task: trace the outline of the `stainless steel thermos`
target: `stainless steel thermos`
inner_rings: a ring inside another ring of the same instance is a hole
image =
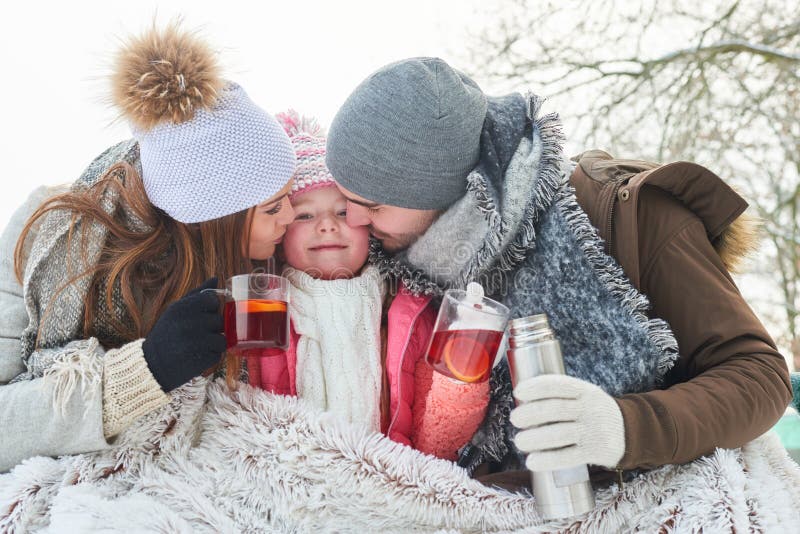
[[[538,314],[509,321],[509,335],[507,355],[512,383],[514,387],[525,379],[544,374],[565,374],[560,344],[549,325],[546,314]],[[588,469],[585,464],[576,467],[552,471],[532,472],[532,487],[537,510],[544,519],[564,518],[582,514],[592,510],[595,506],[594,494],[589,479]]]

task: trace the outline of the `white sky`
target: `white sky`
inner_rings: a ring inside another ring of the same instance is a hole
[[[154,19],[164,24],[180,14],[187,29],[197,29],[220,53],[226,77],[240,83],[257,104],[272,113],[292,107],[305,114],[315,115],[326,126],[350,91],[371,72],[385,64],[406,57],[424,55],[439,56],[457,65],[451,51],[458,50],[458,43],[474,13],[471,1],[439,0],[435,1],[407,0],[402,2],[337,0],[331,1],[307,0],[303,2],[277,1],[154,1],[82,0],[67,2],[9,2],[0,11],[0,63],[3,71],[0,96],[3,105],[0,145],[3,190],[0,196],[0,229],[31,190],[41,184],[65,183],[74,180],[91,160],[105,148],[130,136],[126,124],[114,121],[116,113],[104,103],[107,92],[106,76],[120,37],[143,31]]]

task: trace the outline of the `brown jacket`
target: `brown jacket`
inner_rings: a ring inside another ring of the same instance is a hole
[[[755,241],[753,226],[743,213],[748,204],[713,172],[694,163],[680,162],[659,166],[649,162],[614,159],[605,152],[595,150],[581,154],[571,179],[579,203],[606,241],[607,252],[616,258],[635,287],[649,297],[652,306],[650,315],[668,321],[678,342],[680,354],[663,390],[627,395],[617,399],[626,425],[626,451],[619,467],[625,469],[686,462],[713,451],[715,447],[736,448],[766,431],[780,418],[792,397],[787,365],[768,333],[744,300],[728,272]]]

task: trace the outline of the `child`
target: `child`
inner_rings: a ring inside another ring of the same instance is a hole
[[[324,164],[325,140],[320,128],[313,121],[301,121],[295,112],[278,116],[293,143],[298,161],[290,199],[296,216],[283,238],[283,252],[287,266],[283,273],[293,285],[290,302],[291,340],[285,358],[248,358],[249,382],[277,393],[297,395],[318,409],[335,412],[351,422],[364,424],[396,441],[441,458],[456,460],[458,449],[468,441],[483,420],[488,402],[488,383],[465,384],[434,373],[424,360],[436,314],[429,297],[414,296],[401,285],[393,295],[387,283],[375,267],[367,265],[369,235],[366,227],[352,228],[345,223],[346,201]]]

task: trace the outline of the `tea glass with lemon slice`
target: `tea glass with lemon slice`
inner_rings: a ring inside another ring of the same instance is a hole
[[[277,275],[262,273],[252,273],[228,278],[225,290],[212,290],[224,296],[225,300],[223,312],[225,334],[228,352],[242,354],[249,350],[270,348],[283,349],[288,348],[289,332],[288,310],[289,288],[289,280]]]
[[[427,363],[440,373],[455,380],[468,383],[482,382],[488,379],[497,353],[502,341],[510,310],[502,304],[484,296],[482,287],[476,283],[470,283],[465,290],[447,290],[444,295],[426,356]]]
[[[250,349],[279,348],[285,350],[288,346],[289,325],[288,318],[288,300],[289,284],[287,279],[276,275],[259,273],[255,274],[234,276],[226,282],[226,299],[224,307],[224,328],[228,351],[241,353]]]
[[[208,289],[224,298],[223,318],[229,368],[238,368],[240,358],[247,357],[249,361],[257,362],[260,357],[284,357],[289,341],[289,322],[288,318],[289,282],[286,278],[277,275],[264,273],[251,273],[232,277],[227,280],[225,289]],[[229,385],[234,386],[233,377],[229,376]]]

